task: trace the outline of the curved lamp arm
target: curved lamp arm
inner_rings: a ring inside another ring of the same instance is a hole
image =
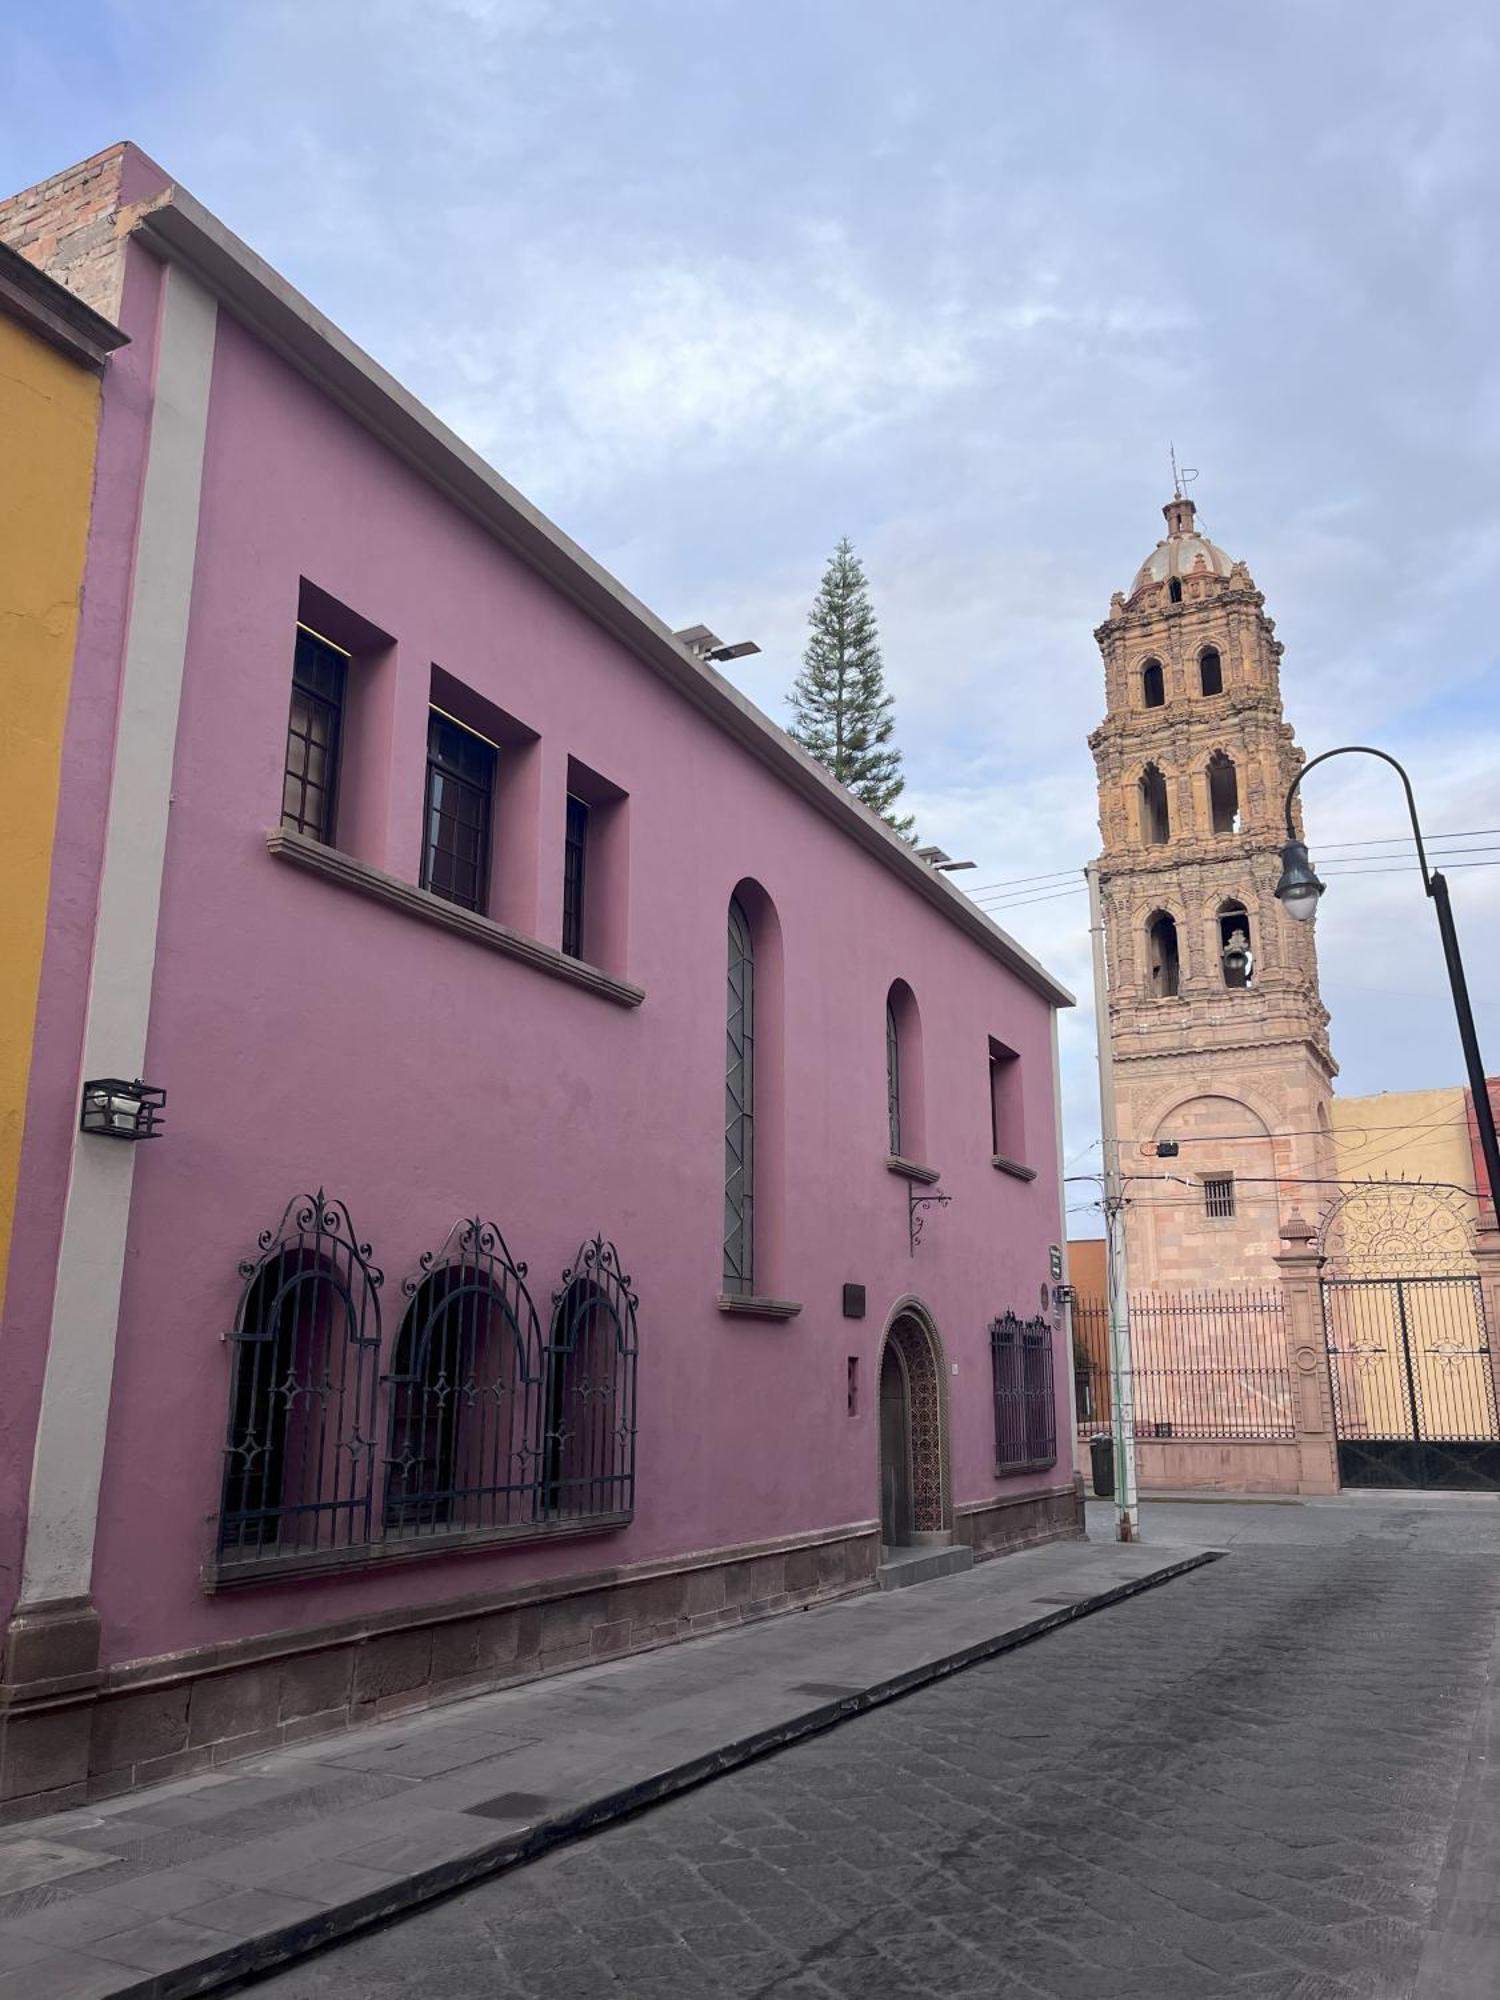
[[[1321,753],[1303,766],[1288,789],[1285,802],[1285,822],[1288,842],[1295,841],[1296,836],[1292,818],[1293,800],[1304,778],[1321,763],[1343,754],[1367,754],[1377,757],[1395,769],[1403,785],[1414,835],[1418,859],[1427,893],[1432,895],[1432,876],[1429,869],[1411,785],[1404,767],[1391,755],[1373,746],[1351,745],[1337,748]]]

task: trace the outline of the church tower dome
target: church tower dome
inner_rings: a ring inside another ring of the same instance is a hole
[[[1203,1285],[1274,1279],[1281,1220],[1316,1203],[1330,1154],[1328,1105],[1335,1071],[1319,989],[1313,928],[1289,921],[1275,899],[1284,794],[1304,759],[1282,714],[1281,647],[1249,570],[1199,531],[1194,503],[1178,492],[1163,508],[1168,530],[1096,632],[1105,670],[1106,716],[1090,738],[1098,779],[1101,889],[1122,1171],[1144,1177],[1130,1191],[1126,1236],[1131,1285]],[[1182,1182],[1155,1179],[1156,1145],[1176,1140]]]

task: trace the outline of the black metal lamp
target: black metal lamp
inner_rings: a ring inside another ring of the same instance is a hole
[[[83,1087],[80,1128],[83,1132],[120,1140],[136,1141],[159,1136],[166,1097],[165,1089],[147,1085],[139,1078],[129,1081],[113,1078],[87,1080]]]
[[[1289,916],[1299,921],[1310,921],[1315,914],[1326,885],[1316,875],[1311,866],[1307,846],[1299,840],[1289,839],[1281,850],[1282,873],[1274,892]]]

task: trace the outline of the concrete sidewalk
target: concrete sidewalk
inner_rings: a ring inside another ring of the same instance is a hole
[[[125,1798],[16,1826],[0,1835],[0,2000],[89,2000],[121,1994],[162,2000],[216,1989],[418,1905],[942,1676],[1214,1559],[1202,1549],[1062,1543],[1018,1554],[921,1587],[860,1597],[414,1715],[394,1723],[299,1746]]]

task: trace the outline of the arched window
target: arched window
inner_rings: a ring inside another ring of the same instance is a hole
[[[1163,668],[1160,661],[1153,658],[1147,661],[1142,668],[1142,693],[1143,705],[1148,708],[1156,708],[1165,704]]]
[[[1208,761],[1207,772],[1211,829],[1215,834],[1237,832],[1239,827],[1239,805],[1236,768],[1232,759],[1222,750],[1216,750]]]
[[[724,1287],[726,1294],[751,1294],[754,1288],[755,963],[753,933],[748,915],[736,894],[730,901],[728,923],[728,982],[725,1135]]]
[[[1203,650],[1199,657],[1200,690],[1203,696],[1216,696],[1223,692],[1223,678],[1221,657],[1217,649],[1210,647]]]
[[[886,1006],[887,1099],[890,1156],[920,1162],[925,1151],[925,1116],[920,1018],[912,988],[903,980],[896,980],[889,989]]]
[[[1245,905],[1237,899],[1230,898],[1221,903],[1217,912],[1217,919],[1221,967],[1225,985],[1236,989],[1249,987],[1253,974],[1253,943],[1250,919]]]
[[[455,1224],[441,1250],[423,1255],[417,1276],[403,1286],[410,1301],[397,1338],[389,1385],[384,1523],[388,1536],[517,1525],[533,1519],[534,1439],[541,1418],[543,1347],[539,1323],[521,1266],[512,1259],[498,1229],[476,1217]]]
[[[1166,780],[1158,767],[1153,763],[1146,765],[1139,782],[1139,795],[1141,838],[1147,844],[1165,844],[1170,838],[1170,818]]]
[[[1158,998],[1178,996],[1180,984],[1180,970],[1177,925],[1173,917],[1168,912],[1158,911],[1148,921],[1147,930],[1149,987],[1153,996]]]
[[[539,1516],[545,1520],[628,1514],[633,1509],[636,1423],[637,1302],[612,1246],[598,1238],[581,1248],[555,1295],[546,1358],[545,1414],[541,1438]]]
[[[1175,604],[1182,602],[1182,585],[1180,579],[1174,577],[1169,580],[1168,589],[1170,602]]]
[[[345,1206],[319,1193],[290,1202],[278,1229],[262,1235],[259,1257],[240,1266],[246,1281],[232,1338],[234,1363],[218,1540],[221,1557],[231,1565],[364,1544],[371,1535],[376,1396],[381,1336],[378,1291],[383,1278],[355,1233]]]

